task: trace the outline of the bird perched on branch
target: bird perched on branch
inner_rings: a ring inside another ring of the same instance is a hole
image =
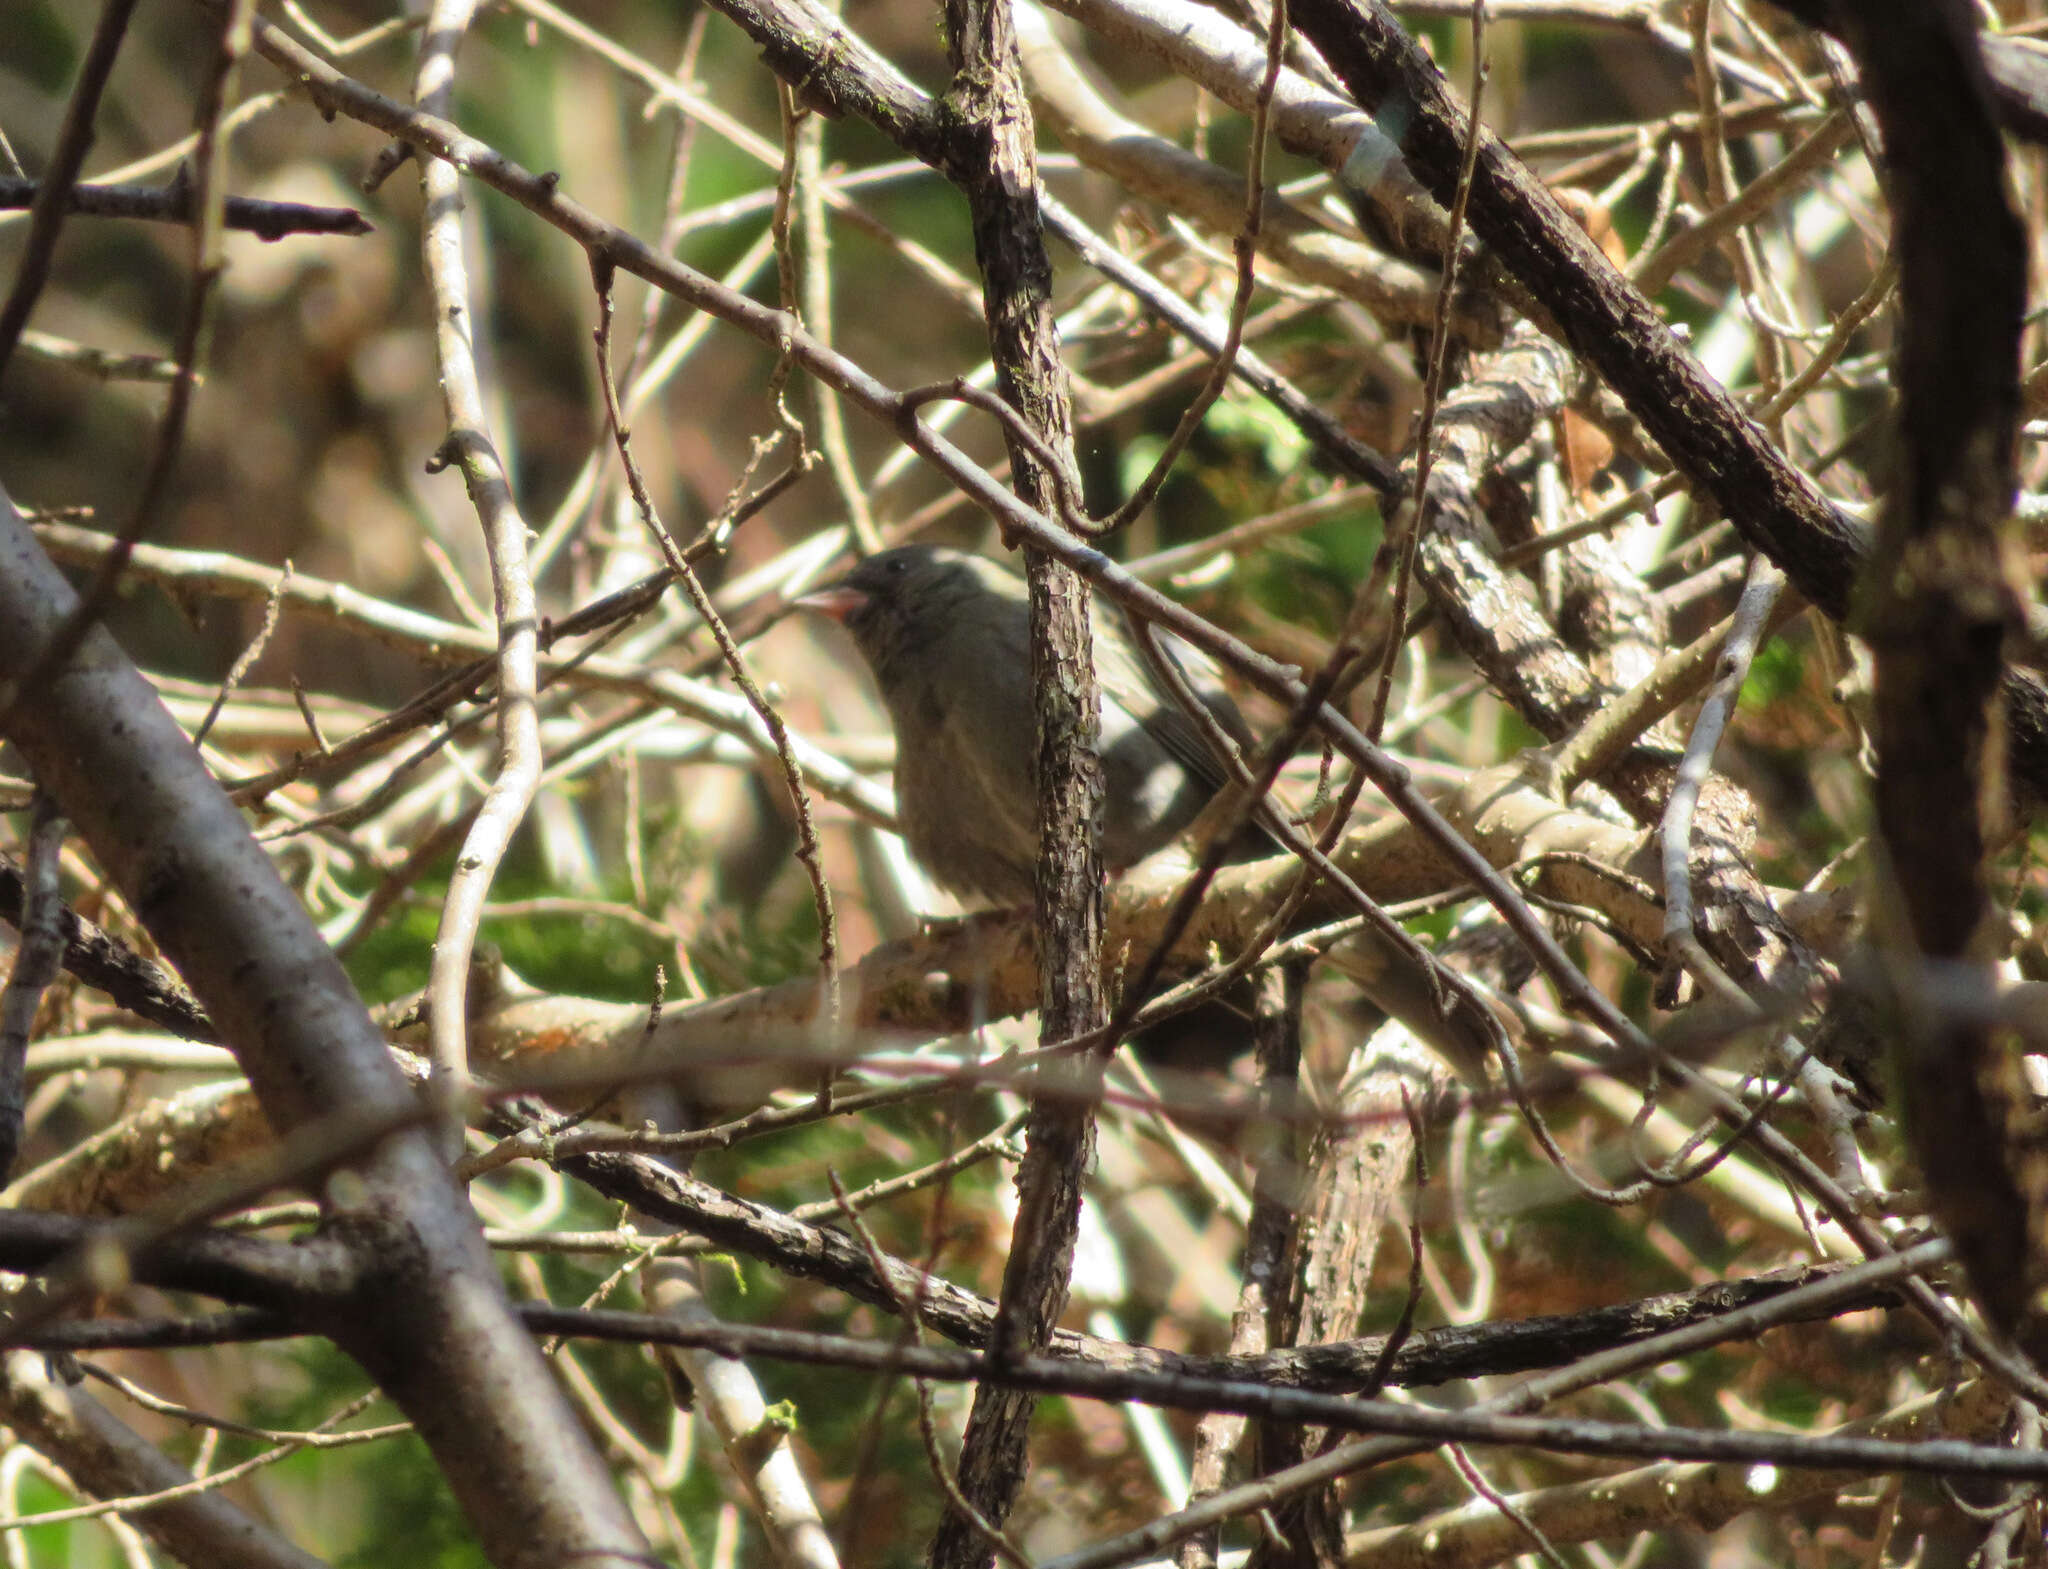
[[[937,885],[958,896],[1001,904],[1026,904],[1034,898],[1038,839],[1033,767],[1036,734],[1030,665],[1028,593],[1023,579],[993,561],[949,549],[911,545],[872,555],[840,580],[797,602],[844,624],[871,670],[890,714],[897,743],[895,783],[900,830],[914,858]],[[1113,612],[1094,621],[1094,656],[1101,696],[1100,757],[1106,786],[1100,839],[1103,861],[1112,872],[1125,869],[1161,849],[1194,823],[1227,782],[1227,773],[1195,718],[1175,700]],[[1491,1026],[1457,1003],[1430,974],[1429,962],[1368,927],[1328,956],[1382,1009],[1401,1020],[1475,1087],[1485,1086]],[[1251,746],[1250,731],[1205,654],[1162,632],[1157,640],[1204,708],[1239,747]],[[1232,860],[1283,853],[1271,802],[1229,845]],[[1185,1039],[1177,1036],[1163,1051],[1185,1063]],[[1243,1044],[1241,1027],[1227,1048]]]
[[[912,545],[872,555],[835,583],[797,602],[844,624],[876,679],[897,739],[895,781],[902,834],[912,854],[935,883],[958,896],[1024,904],[1034,896],[1038,837],[1033,768],[1035,729],[1026,584],[1019,576],[991,560],[949,549]],[[1106,867],[1120,871],[1164,847],[1191,824],[1227,781],[1225,771],[1196,721],[1169,693],[1113,615],[1094,622],[1095,663],[1101,694],[1100,756],[1105,786],[1100,844]],[[1239,746],[1251,746],[1251,732],[1205,656],[1167,633],[1158,639],[1207,711]],[[1239,854],[1278,853],[1278,847],[1253,828],[1231,847]]]

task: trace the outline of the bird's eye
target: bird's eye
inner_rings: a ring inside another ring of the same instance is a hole
[[[906,570],[906,562],[900,558],[891,560],[887,565],[887,569],[891,574],[900,575]]]

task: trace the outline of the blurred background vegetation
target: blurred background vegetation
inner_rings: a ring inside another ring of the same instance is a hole
[[[234,194],[362,208],[376,230],[356,238],[229,239],[190,429],[151,543],[293,571],[477,630],[491,627],[482,534],[458,476],[431,463],[445,436],[411,169],[362,192],[378,138],[318,113],[258,60],[242,68],[229,164]],[[818,934],[779,772],[701,723],[629,696],[570,686],[544,705],[550,777],[495,887],[484,937],[541,991],[642,1005],[738,991],[812,973]],[[783,122],[773,79],[737,28],[693,3],[510,0],[486,8],[463,47],[454,119],[587,206],[768,303],[781,302],[771,228]],[[1574,1311],[1815,1256],[1796,1222],[1699,1185],[1610,1211],[1555,1182],[1512,1110],[1486,1104],[1434,1129],[1421,1326]],[[659,567],[612,456],[593,365],[591,276],[573,243],[476,185],[467,216],[479,357],[495,433],[534,538],[543,608],[556,618]],[[117,529],[129,519],[157,438],[165,381],[90,374],[59,341],[162,361],[191,289],[191,236],[178,225],[74,219],[0,401],[0,480],[57,528]],[[1155,507],[1110,549],[1135,564],[1253,519],[1314,503],[1307,520],[1230,554],[1180,559],[1165,585],[1260,649],[1305,666],[1324,653],[1382,537],[1373,495],[1333,479],[1284,417],[1235,388],[1215,406]],[[1623,249],[1706,206],[1697,146],[1666,129],[1696,103],[1685,6],[1556,6],[1557,19],[1494,24],[1485,119],[1610,215]],[[277,789],[249,813],[375,1003],[421,987],[460,830],[494,764],[487,724],[417,758],[405,747]],[[1248,1150],[1110,1106],[1072,1322],[1177,1349],[1225,1347],[1243,1231],[1216,1195],[1249,1182]],[[823,124],[821,167],[858,211],[829,218],[829,289],[837,347],[893,387],[974,374],[988,354],[963,203],[944,181],[850,118]],[[633,420],[636,454],[668,526],[685,540],[788,456],[749,463],[778,425],[769,351],[621,278],[616,358],[660,371]],[[1857,725],[1836,697],[1841,640],[1803,618],[1769,647],[1752,675],[1723,765],[1757,800],[1758,870],[1785,887],[1836,878],[1867,828]],[[705,576],[793,728],[885,780],[888,728],[842,642],[783,613],[790,596],[836,569],[845,492],[822,464],[739,528]],[[1936,1347],[1879,1313],[1738,1344],[1584,1401],[1589,1415],[1815,1431],[1886,1409],[1945,1378]],[[1882,263],[1887,219],[1854,139],[1745,231],[1775,274],[1768,307],[1746,310],[1725,257],[1709,252],[1659,296],[1731,385],[1755,387],[1758,322],[1789,308],[1809,349]],[[907,1384],[761,1364],[765,1398],[792,1402],[805,1469],[852,1565],[916,1563],[940,1512]],[[577,1393],[666,1551],[707,1566],[770,1561],[726,1463],[639,1350],[578,1348]],[[398,1436],[356,1449],[302,1450],[234,1485],[232,1497],[337,1564],[481,1563],[420,1446]],[[331,739],[415,698],[447,662],[287,605],[208,739],[220,775],[242,780],[309,748],[295,687]],[[1667,1530],[1561,1549],[1593,1565],[1953,1563],[1980,1534],[1934,1485],[1875,1478],[1708,1532]],[[1119,501],[1162,447],[1207,361],[1054,244],[1091,508]],[[1170,1508],[1194,1422],[1058,1400],[1047,1403],[1016,1536],[1039,1559]],[[1361,439],[1395,454],[1411,439],[1424,334],[1273,268],[1261,281],[1259,350]],[[696,1176],[782,1210],[931,1161],[1012,1114],[1009,1096],[980,1093],[824,1123],[699,1160]],[[89,178],[169,180],[217,39],[211,10],[162,0],[139,9],[100,117]],[[132,573],[111,622],[191,728],[267,620],[263,593],[226,593],[206,557]],[[310,1429],[365,1387],[353,1365],[313,1341],[105,1359],[167,1400],[266,1428]],[[1425,629],[1399,667],[1397,747],[1428,784],[1450,784],[1535,739],[1437,630]],[[1086,170],[1046,137],[1047,185],[1184,296],[1220,317],[1231,298],[1230,240]],[[870,1213],[878,1243],[988,1294],[999,1285],[1011,1163],[996,1158]],[[0,25],[0,126],[26,172],[43,167],[98,8],[87,0],[8,0]],[[1880,311],[1791,419],[1788,443],[1854,506],[1880,484],[1888,315]],[[1670,600],[1673,647],[1728,613],[1735,546],[1677,498],[1616,536],[1630,567]],[[996,548],[984,521],[880,429],[848,417],[850,464],[880,532]],[[1076,33],[1062,35],[1133,120],[1241,170],[1245,123],[1157,65]],[[940,909],[851,811],[819,808],[848,956]],[[365,83],[407,98],[418,38],[401,7],[372,0],[306,0],[262,12]],[[107,1069],[41,1080],[24,1170],[190,1084],[192,1076]],[[879,1337],[884,1315],[746,1259],[707,1268],[708,1296],[729,1317]],[[477,1185],[486,1220],[527,1234],[616,1228],[620,1209],[548,1169],[521,1167]],[[1359,1527],[1421,1519],[1468,1496],[1455,1471],[1427,1457],[1361,1477],[1347,1499]],[[928,91],[944,88],[945,52],[930,5],[852,0],[846,22]],[[721,682],[697,619],[674,593],[613,652]],[[519,1293],[583,1302],[622,1262],[619,1253],[507,1252]],[[1826,89],[1810,47],[1767,10],[1728,8],[1715,37],[1766,80],[1790,54]],[[10,1535],[11,1562],[89,1566],[136,1560],[101,1524],[83,1522]],[[1620,1162],[1629,1111],[1588,1091],[1551,1107],[1559,1140],[1593,1164]],[[1728,144],[1738,185],[1773,164],[1823,111],[1786,86],[1780,118]],[[1561,927],[1594,980],[1647,1018],[1649,978],[1595,926]],[[219,1470],[268,1446],[122,1406],[181,1460]],[[1331,232],[1357,235],[1318,169],[1274,149],[1271,181]],[[1401,1200],[1356,1333],[1389,1329],[1406,1298]],[[1608,1467],[1520,1452],[1488,1462],[1504,1490],[1540,1488]],[[19,1517],[71,1501],[27,1462],[0,1461],[0,1512]],[[47,1004],[50,1039],[120,1027],[102,998],[73,987]],[[79,852],[69,878],[80,912],[145,941]],[[682,116],[646,83],[676,73],[755,140]],[[1471,72],[1465,22],[1412,16],[1461,88]],[[1655,474],[1625,450],[1578,501],[1588,512]],[[1333,1002],[1312,1049],[1341,1065],[1361,1027]],[[1911,1186],[1882,1117],[1861,1129],[1870,1168]],[[2017,922],[2036,914],[2040,875],[2023,848],[2010,863]],[[950,434],[991,466],[1002,458],[991,424],[970,414]],[[25,215],[0,213],[0,277],[18,258]],[[2038,214],[2041,187],[2031,154],[2015,166],[2022,211]],[[819,394],[796,378],[787,402],[815,433]],[[1444,939],[1456,915],[1438,911],[1415,929]],[[941,1421],[958,1427],[965,1396],[945,1390]],[[814,234],[798,235],[804,266],[827,262]]]

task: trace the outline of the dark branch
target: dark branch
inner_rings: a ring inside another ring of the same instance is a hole
[[[359,236],[374,232],[374,227],[358,210],[229,196],[225,199],[223,220],[226,228],[254,233],[268,242],[296,234]],[[186,224],[196,221],[193,188],[180,179],[162,187],[119,185],[74,185],[65,194],[65,213],[90,217],[138,219]],[[0,210],[22,210],[32,208],[42,188],[38,181],[0,176]]]
[[[1988,988],[1999,912],[1988,881],[1987,852],[2005,828],[1995,723],[2007,634],[2019,624],[2019,593],[2005,578],[2003,527],[2012,509],[2028,240],[2007,198],[2005,155],[1976,41],[1976,16],[1965,0],[1870,0],[1837,9],[1880,127],[1901,289],[1899,460],[1865,594],[1863,625],[1874,663],[1875,805],[1895,914],[1876,923],[1879,939],[1904,964],[1886,966],[1899,1019],[1892,1033],[1903,1108],[1936,1215],[1955,1242],[1988,1317],[2042,1364],[2048,1357],[2048,1323],[2037,1305],[2044,1274],[2035,1240],[2042,1198],[2031,1132],[2016,1125],[2015,1109],[2031,1096],[1986,1019],[1940,1008],[1925,997],[1927,962]]]
[[[828,1284],[867,1304],[895,1314],[905,1300],[919,1301],[921,1323],[956,1343],[973,1348],[985,1345],[996,1310],[993,1301],[896,1259],[885,1258],[886,1278],[855,1240],[725,1192],[643,1156],[596,1155],[562,1161],[562,1170],[646,1214],[793,1275]],[[1387,1382],[1404,1387],[1558,1366],[1586,1355],[1761,1304],[1784,1292],[1829,1278],[1833,1269],[1822,1267],[1784,1271],[1580,1313],[1417,1332],[1395,1357]],[[1192,1357],[1061,1330],[1051,1338],[1050,1354],[1116,1366],[1212,1377],[1247,1378],[1336,1394],[1368,1388],[1386,1344],[1381,1336],[1278,1351],[1247,1358]],[[1891,1304],[1897,1296],[1888,1287],[1855,1298],[1857,1308]]]
[[[1715,503],[1748,542],[1782,569],[1800,593],[1838,622],[1849,614],[1852,594],[1872,554],[1871,531],[1833,505],[1810,478],[1796,468],[1678,339],[1653,305],[1619,272],[1543,184],[1497,137],[1482,131],[1469,208],[1470,226],[1553,318],[1568,345],[1610,385],[1687,480]],[[1294,21],[1317,46],[1359,104],[1401,131],[1400,150],[1428,191],[1447,204],[1456,192],[1465,148],[1465,122],[1435,65],[1378,0],[1291,0]],[[2048,689],[2023,672],[2007,671],[2002,682],[2013,774],[2035,800],[2048,799]]]
[[[198,1003],[174,975],[65,906],[57,917],[65,943],[62,966],[80,980],[103,992],[128,1011],[184,1039],[217,1044],[220,1037]],[[24,908],[24,882],[21,868],[9,858],[0,855],[0,918],[19,928]]]

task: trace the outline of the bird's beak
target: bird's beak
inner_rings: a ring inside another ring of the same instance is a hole
[[[798,607],[824,615],[843,624],[851,615],[868,603],[868,596],[860,590],[843,585],[833,585],[815,591],[799,598],[794,602]]]

